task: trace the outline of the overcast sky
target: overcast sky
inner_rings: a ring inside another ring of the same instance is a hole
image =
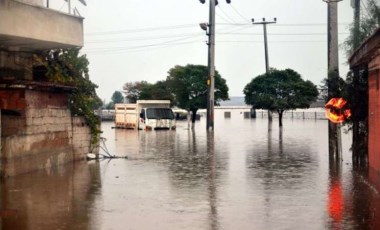
[[[99,86],[97,92],[101,99],[109,101],[114,91],[121,90],[124,83],[144,80],[152,83],[166,79],[168,70],[176,65],[197,64],[207,65],[207,49],[205,32],[200,29],[199,23],[208,21],[208,0],[203,4],[196,0],[87,0],[87,7],[82,7],[78,0],[73,0],[72,5],[77,7],[84,18],[84,44],[83,53],[87,54],[90,62],[90,79]],[[254,77],[265,72],[263,29],[261,25],[252,25],[249,19],[254,18],[260,22],[264,16],[268,21],[277,18],[277,24],[268,25],[269,66],[280,69],[291,68],[300,73],[304,79],[310,80],[319,86],[327,74],[327,4],[321,0],[232,0],[231,4],[219,0],[219,4],[216,8],[216,54],[215,65],[221,76],[227,80],[230,96],[243,96],[242,89]],[[339,42],[342,43],[348,35],[348,26],[353,20],[353,10],[350,5],[350,0],[343,0],[339,5],[338,17],[339,29]],[[342,47],[340,53],[340,73],[344,77],[348,71],[347,58]],[[59,0],[58,8],[65,9],[65,2]]]

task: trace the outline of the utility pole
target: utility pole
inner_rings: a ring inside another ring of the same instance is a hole
[[[207,116],[206,129],[214,131],[214,118],[215,88],[215,7],[218,3],[218,0],[209,0],[210,4],[209,5],[209,15],[208,32],[207,34],[209,38],[208,45],[208,73],[207,84],[208,88],[207,93]],[[204,4],[206,0],[200,0],[201,3]],[[232,0],[226,0],[227,3],[230,4]],[[204,29],[202,26],[201,24],[201,28]]]
[[[267,36],[267,32],[266,25],[269,24],[273,24],[277,22],[277,20],[275,17],[273,21],[266,21],[265,17],[264,19],[263,17],[262,22],[256,22],[255,23],[254,18],[252,18],[252,24],[259,24],[263,25],[264,40],[265,56],[266,73],[270,72],[269,71],[269,62],[268,51]]]
[[[67,0],[68,4],[68,14],[71,14],[71,0]]]
[[[330,85],[332,80],[331,77],[333,75],[339,76],[339,67],[338,44],[338,2],[342,0],[322,0],[327,3],[328,9],[328,71],[328,81]],[[337,159],[341,158],[341,137],[340,126],[328,120],[328,126],[329,148],[329,154],[330,158]],[[328,88],[328,101],[335,96],[336,92],[333,92],[329,85]]]
[[[360,42],[360,7],[360,0],[353,0],[352,2],[352,6],[354,9],[354,43],[353,45],[355,49],[359,46]]]
[[[267,27],[266,29],[267,24],[273,24],[277,22],[277,18],[273,18],[275,19],[272,21],[266,21],[264,17],[262,20],[262,22],[256,22],[255,23],[254,18],[251,19],[253,25],[258,24],[262,24],[263,26],[264,41],[265,57],[266,73],[270,72],[269,71],[269,57],[268,52],[267,35]],[[271,122],[272,120],[272,111],[268,110],[268,121]]]

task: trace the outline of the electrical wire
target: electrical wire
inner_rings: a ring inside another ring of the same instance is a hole
[[[105,36],[121,34],[140,33],[157,31],[164,30],[169,30],[182,29],[194,27],[194,28],[199,26],[196,24],[186,24],[182,25],[166,26],[160,27],[140,28],[136,29],[122,30],[105,31],[99,32],[91,32],[83,34],[87,37],[96,36]],[[313,23],[285,24],[281,23],[283,24],[273,24],[273,26],[282,26],[280,27],[286,26],[290,26],[294,27],[299,26],[327,26],[327,23]],[[225,26],[252,26],[252,24],[250,23],[216,23],[216,25]],[[347,25],[351,23],[349,23],[338,23],[341,25]]]
[[[227,23],[234,23],[230,21],[223,16],[221,15],[217,12],[215,12],[215,15],[221,19],[223,19],[221,20]]]
[[[326,33],[268,33],[268,36],[316,36],[323,35],[323,36],[327,35],[327,31]],[[245,35],[249,36],[254,35],[258,35],[263,36],[263,34],[261,33],[218,33],[221,35]],[[350,34],[348,33],[337,33],[342,35],[345,34]]]
[[[183,34],[165,35],[154,37],[137,37],[127,38],[115,39],[97,40],[93,40],[85,41],[85,43],[111,43],[115,42],[134,41],[138,41],[153,40],[157,40],[167,38],[185,38],[193,36],[199,36],[204,34],[200,32],[201,33]]]
[[[232,18],[224,11],[220,5],[219,3],[218,6],[218,7],[221,12],[231,21],[229,22],[236,23],[236,21]]]
[[[132,46],[128,47],[118,47],[100,48],[92,48],[91,51],[101,51],[112,50],[129,49],[143,48],[148,47],[161,46],[159,45],[173,44],[177,42],[185,42],[183,41],[193,38],[201,36],[199,35],[197,36],[193,36],[185,38],[175,39],[158,43],[149,44],[145,45]]]
[[[268,41],[269,44],[274,43],[327,43],[327,40],[321,41],[323,40],[317,40],[313,41],[307,40],[300,40],[296,41],[292,40],[285,41],[287,40],[281,40],[277,41]],[[263,39],[262,41],[252,41],[234,40],[220,40],[222,41],[217,41],[217,43],[258,43],[262,44],[263,43]]]
[[[242,15],[233,5],[234,4],[229,4],[233,10],[233,12],[234,10],[236,14],[237,13],[241,18],[249,23],[251,23],[251,20],[250,20]]]
[[[201,42],[200,37],[205,35],[201,33],[190,33],[188,34],[178,34],[172,35],[168,34],[152,36],[135,37],[102,39],[86,41],[86,44],[95,44],[95,47],[91,47],[85,46],[86,52],[92,53],[113,54],[145,51],[149,50],[182,45]],[[218,29],[216,33],[224,36],[233,35],[244,36],[253,35],[262,36],[262,33],[242,33],[241,31],[252,28],[252,24],[248,23],[219,23]],[[107,33],[111,33],[113,36],[126,33],[136,33],[163,30],[182,29],[195,26],[195,24],[186,24],[184,25],[179,25],[159,27],[134,29],[130,30],[122,30],[114,31],[89,33],[93,35],[109,35]],[[142,42],[152,40],[167,39],[169,38],[174,38],[172,39],[160,42],[156,42],[149,44],[143,44],[132,46],[123,46],[113,47],[101,46],[96,47],[96,44],[107,43],[118,43],[126,41],[131,42]],[[311,36],[326,35],[326,33],[270,33],[269,36]],[[262,41],[223,40],[219,40],[215,43],[262,43]],[[270,41],[270,43],[308,43],[327,42],[325,41],[285,41]],[[322,23],[307,24],[286,24],[283,26],[325,26],[328,24]],[[219,29],[219,26],[224,26],[224,28]],[[339,33],[343,35],[347,33]]]
[[[296,26],[294,27],[300,26],[298,27],[307,26],[327,26],[327,23],[280,23],[276,23],[271,26],[282,26],[286,27],[287,26],[291,27]],[[246,25],[244,26],[253,25],[250,23],[237,23],[231,24],[219,23],[222,25],[236,25],[234,26],[241,25]],[[338,23],[338,25],[348,25],[351,23],[347,22],[341,22],[343,23]]]
[[[371,18],[370,17],[370,13],[365,3],[363,2],[365,1],[360,1],[362,7],[365,9],[367,17]]]
[[[108,35],[133,33],[137,33],[148,32],[163,30],[171,30],[185,28],[194,27],[199,25],[193,24],[185,24],[183,25],[176,25],[172,26],[156,27],[145,28],[133,29],[125,30],[109,31],[95,32],[85,33],[86,36],[91,36]]]
[[[195,37],[203,36],[203,33],[199,32],[200,33],[183,34],[165,35],[145,37],[120,38],[100,40],[93,40],[85,41],[86,44],[112,43],[116,43],[128,41],[138,42],[139,41],[154,40],[158,40],[168,38],[176,38],[181,39],[181,38],[185,39]],[[227,35],[236,36],[261,36],[264,34],[260,33],[241,33],[235,32],[240,30],[247,29],[247,28],[242,27],[244,28],[235,28],[232,30],[227,31],[226,29],[218,31],[217,34],[223,36],[229,36]],[[324,32],[322,33],[268,33],[268,36],[325,36],[328,34]],[[344,33],[342,32],[337,34],[344,35],[349,34],[348,32]]]
[[[169,44],[157,45],[159,44],[153,45],[138,46],[132,47],[126,47],[122,49],[112,50],[84,50],[83,49],[84,53],[97,54],[116,54],[131,53],[148,51],[165,48],[181,45],[184,45],[194,43],[199,43],[199,41],[190,41],[186,42],[180,42]]]

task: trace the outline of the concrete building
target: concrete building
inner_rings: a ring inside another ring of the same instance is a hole
[[[83,18],[43,7],[43,0],[0,0],[0,96],[1,124],[0,129],[1,137],[0,176],[5,177],[29,172],[38,169],[47,169],[76,160],[83,159],[90,150],[90,131],[82,117],[72,117],[68,108],[68,102],[67,98],[72,88],[61,85],[52,84],[37,78],[36,70],[38,66],[33,55],[46,50],[61,48],[79,47],[83,46]]]

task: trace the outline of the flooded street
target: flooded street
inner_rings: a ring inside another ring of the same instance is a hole
[[[231,118],[224,119],[224,110],[216,110],[214,133],[206,131],[205,118],[197,122],[193,131],[187,129],[187,121],[178,121],[176,131],[155,131],[151,132],[115,129],[112,122],[102,123],[103,137],[107,138],[106,145],[110,153],[120,156],[128,156],[128,159],[118,159],[84,162],[62,166],[51,171],[38,172],[6,179],[1,185],[1,229],[272,229],[380,229],[380,196],[377,186],[371,182],[370,174],[353,170],[349,148],[352,135],[348,133],[342,136],[343,160],[341,164],[329,164],[327,138],[327,120],[284,119],[284,127],[280,131],[277,118],[269,125],[267,119],[259,117],[253,120],[243,118],[242,110],[231,110]]]

